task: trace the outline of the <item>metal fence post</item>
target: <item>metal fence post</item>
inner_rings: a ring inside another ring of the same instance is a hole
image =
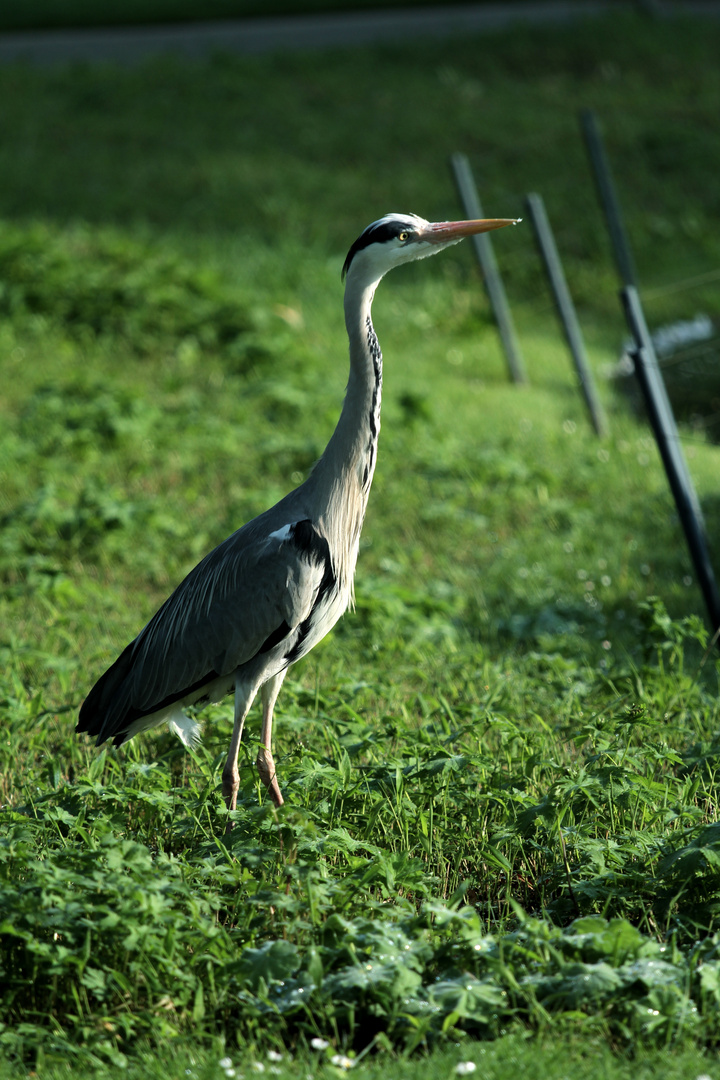
[[[637,286],[637,278],[632,253],[625,229],[608,161],[606,156],[595,113],[587,108],[580,113],[581,124],[600,200],[605,216],[617,268],[622,284]]]
[[[550,282],[556,304],[594,429],[602,438],[608,434],[607,420],[596,391],[574,305],[568,287],[543,200],[539,194],[531,193],[526,196],[526,203]]]
[[[528,382],[502,280],[496,262],[489,234],[483,233],[472,236],[473,245],[482,273],[484,282],[498,328],[511,377],[515,383],[522,384]],[[465,214],[470,219],[477,219],[484,216],[468,160],[464,154],[454,153],[451,158],[452,169]]]
[[[680,445],[676,423],[662,377],[637,290],[634,285],[625,285],[620,293],[627,320],[635,341],[633,356],[636,374],[641,387],[655,436],[704,598],[713,632],[720,630],[720,596],[709,553],[705,523],[696,493]]]

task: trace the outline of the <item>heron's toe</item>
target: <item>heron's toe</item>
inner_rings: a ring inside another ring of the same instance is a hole
[[[262,781],[276,805],[281,806],[284,802],[277,779],[274,759],[270,750],[263,746],[261,746],[258,751],[256,765]]]

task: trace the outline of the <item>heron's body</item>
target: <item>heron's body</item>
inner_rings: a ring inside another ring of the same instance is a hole
[[[182,713],[185,706],[235,693],[235,724],[222,784],[229,807],[234,808],[239,784],[237,757],[245,717],[259,689],[263,700],[262,746],[258,758],[258,770],[276,803],[282,803],[271,751],[272,712],[286,670],[324,637],[351,604],[359,541],[377,456],[382,385],[382,356],[370,317],[376,283],[391,266],[431,253],[469,233],[510,223],[506,221],[432,224],[410,215],[388,215],[368,228],[353,246],[346,261],[345,319],[350,345],[350,376],[341,416],[325,451],[306,481],[275,505],[228,537],[193,570],[91,690],[80,711],[78,730],[118,744],[164,721],[188,743],[196,738],[196,726]]]

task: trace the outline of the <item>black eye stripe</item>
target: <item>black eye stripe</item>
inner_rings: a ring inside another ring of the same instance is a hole
[[[350,248],[343,267],[342,278],[346,274],[355,255],[363,249],[374,243],[384,243],[399,238],[401,233],[410,234],[414,228],[410,222],[395,221],[382,221],[374,223],[367,227]]]

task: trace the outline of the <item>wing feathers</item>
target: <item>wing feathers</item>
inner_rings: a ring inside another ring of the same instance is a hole
[[[259,518],[231,536],[208,556],[188,575],[131,644],[97,682],[81,708],[77,730],[122,742],[132,721],[166,707],[216,679],[231,674],[257,656],[267,653],[288,638],[288,657],[297,650],[298,626],[305,632],[314,607],[334,579],[327,541],[317,532],[309,518],[267,531]]]

